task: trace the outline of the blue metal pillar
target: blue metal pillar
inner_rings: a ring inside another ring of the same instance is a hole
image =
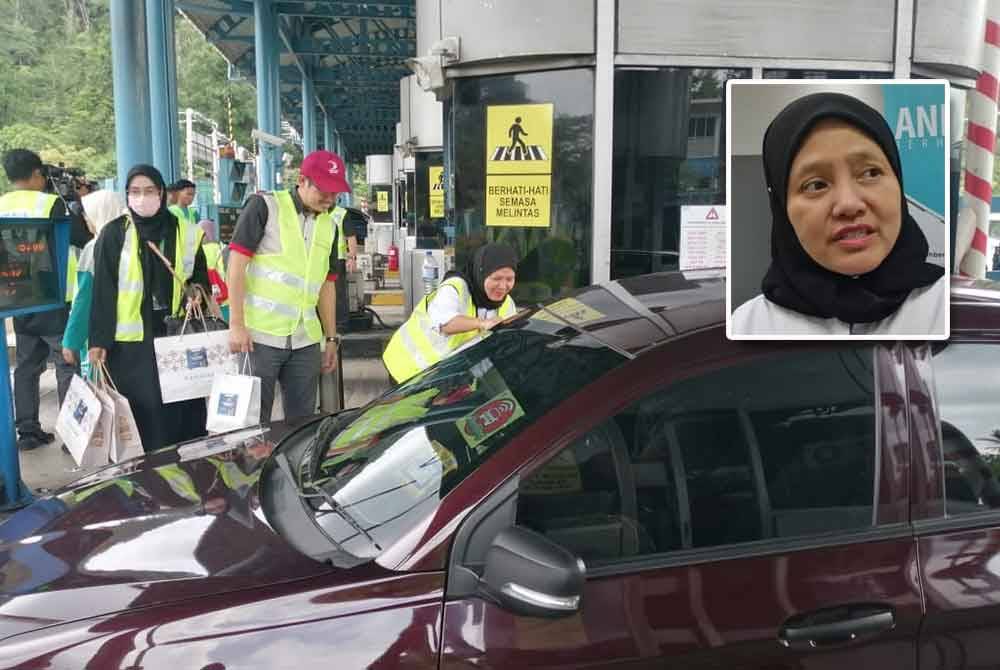
[[[118,190],[124,190],[126,176],[131,167],[140,163],[151,163],[154,158],[150,138],[150,110],[144,5],[130,0],[111,0],[110,10],[117,173]]]
[[[332,126],[329,114],[325,113],[323,115],[323,139],[324,137],[323,146],[325,150],[337,153],[333,145],[333,139]]]
[[[302,128],[303,150],[304,156],[316,150],[316,123],[314,85],[310,74],[308,72],[302,75]]]
[[[146,0],[146,18],[149,72],[150,111],[153,163],[160,171],[168,184],[180,177],[179,152],[179,134],[177,104],[176,60],[174,26],[175,0]]]
[[[280,135],[280,90],[278,76],[279,65],[278,52],[277,17],[269,0],[254,0],[254,27],[257,109],[257,127],[261,130],[276,136]],[[260,141],[258,145],[261,157],[258,184],[259,188],[265,190],[274,190],[276,182],[276,173],[281,148]]]

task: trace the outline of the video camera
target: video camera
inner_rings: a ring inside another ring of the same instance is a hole
[[[58,165],[44,164],[42,170],[46,180],[46,192],[59,195],[66,203],[80,199],[77,190],[80,185],[89,183],[84,177],[84,171],[78,168],[67,168],[61,163]]]

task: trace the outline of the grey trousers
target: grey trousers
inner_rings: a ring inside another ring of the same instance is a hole
[[[61,406],[73,377],[78,371],[78,367],[66,363],[62,357],[61,336],[44,336],[16,333],[16,365],[13,377],[13,387],[15,410],[15,424],[19,434],[36,433],[42,430],[39,421],[40,387],[39,380],[47,365],[47,361],[51,359],[55,364],[59,405]]]
[[[319,379],[321,372],[322,356],[319,344],[297,349],[281,349],[255,343],[251,356],[252,375],[261,378],[261,422],[265,423],[270,421],[275,395],[275,383],[280,381],[285,419],[291,419],[313,415],[317,410],[317,396]]]

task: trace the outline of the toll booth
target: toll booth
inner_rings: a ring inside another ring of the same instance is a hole
[[[64,308],[65,304],[70,226],[70,219],[0,218],[0,319]],[[3,493],[0,497],[0,510],[11,510],[28,504],[33,496],[21,480],[19,458],[16,442],[9,356],[4,356],[0,372],[0,466],[2,470]]]
[[[824,0],[782,3],[781,21],[776,21],[771,0],[741,0],[738,13],[720,0],[565,0],[482,3],[417,0],[417,57],[410,62],[421,88],[442,101],[443,155],[446,174],[446,216],[455,229],[456,260],[460,266],[475,248],[488,240],[512,243],[521,256],[514,296],[519,304],[552,297],[577,286],[679,267],[685,207],[726,205],[726,82],[732,79],[861,78],[943,78],[951,82],[952,183],[957,185],[966,90],[973,88],[981,67],[986,3],[934,0],[888,3],[848,0],[832,5]],[[958,188],[952,188],[951,222],[954,227]]]

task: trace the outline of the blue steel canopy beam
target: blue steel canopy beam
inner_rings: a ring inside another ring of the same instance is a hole
[[[253,16],[253,3],[246,0],[227,0],[227,7],[218,7],[201,4],[197,2],[189,0],[178,0],[175,5],[177,9],[198,14],[211,14],[216,15],[225,14],[250,17]]]
[[[366,3],[335,1],[325,2],[318,1],[311,3],[310,8],[300,2],[288,1],[276,2],[276,10],[278,14],[292,16],[335,16],[342,19],[365,18],[416,19],[416,9],[413,4],[377,3]]]
[[[411,42],[409,37],[401,37],[394,39],[365,39],[360,36],[351,36],[333,40],[324,40],[312,38],[300,38],[293,40],[290,46],[294,53],[305,55],[319,55],[323,56],[340,55],[355,57],[373,56],[380,57],[394,56],[399,57],[412,57],[416,54],[415,41]],[[415,34],[412,39],[415,40]]]

